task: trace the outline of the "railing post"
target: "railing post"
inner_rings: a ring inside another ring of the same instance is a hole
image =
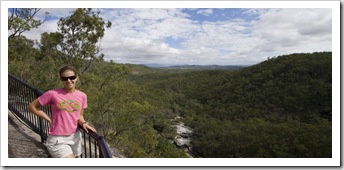
[[[103,148],[101,146],[102,139],[103,141],[103,136],[99,136],[97,140],[99,140],[97,142],[99,146],[99,148]],[[104,156],[102,152],[98,153],[101,154],[99,156],[100,158],[104,158]]]
[[[100,154],[100,158],[112,158],[112,156],[111,152],[108,147],[103,136],[98,136],[98,143],[99,147],[101,150]],[[104,155],[105,154],[107,155]]]

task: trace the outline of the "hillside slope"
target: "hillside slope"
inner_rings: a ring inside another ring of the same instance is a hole
[[[210,102],[212,100],[217,102],[211,104],[212,107],[221,107],[230,108],[222,105],[223,104],[228,106],[233,103],[240,104],[241,107],[249,108],[249,112],[254,116],[271,113],[291,115],[301,118],[305,121],[314,113],[331,120],[332,94],[332,66],[331,53],[314,53],[312,54],[295,54],[277,57],[263,62],[254,66],[243,69],[233,75],[228,82],[211,89],[217,89],[208,95]]]
[[[234,72],[212,71],[197,72],[184,74],[181,80],[169,81],[169,87],[179,94],[175,99],[176,111],[189,120],[189,124],[196,130],[193,140],[195,154],[201,157],[331,157],[332,139],[331,131],[332,107],[332,52],[322,52],[324,53],[294,54],[276,57],[255,65]]]

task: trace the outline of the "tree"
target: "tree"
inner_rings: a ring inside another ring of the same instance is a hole
[[[40,8],[12,8],[10,9],[9,10],[10,14],[8,18],[8,29],[11,33],[8,38],[12,38],[16,36],[20,36],[23,32],[28,31],[29,31],[34,28],[36,28],[45,22],[48,17],[49,13],[45,12],[45,17],[43,21],[35,19],[35,15],[40,11]]]
[[[59,59],[64,57],[61,56],[63,55],[61,51],[60,52],[62,41],[63,43],[63,36],[61,33],[57,32],[49,33],[46,32],[41,35],[40,43],[40,47],[42,54],[42,59],[44,59],[46,57],[51,57],[55,59]]]
[[[104,56],[103,54],[99,54],[101,50],[100,47],[100,41],[104,35],[105,27],[110,28],[112,23],[110,22],[105,23],[99,15],[100,11],[95,12],[90,9],[83,9],[79,8],[70,16],[65,18],[61,18],[58,23],[58,28],[60,32],[63,36],[64,40],[61,44],[61,49],[64,54],[63,58],[66,64],[72,65],[77,71],[81,74],[88,70],[93,62],[98,61],[102,61]]]
[[[127,67],[111,62],[97,65],[91,69],[88,73],[83,75],[85,82],[81,87],[89,96],[89,104],[91,113],[90,117],[96,126],[105,138],[109,139],[108,136],[112,136],[114,138],[120,135],[124,132],[142,124],[145,120],[144,116],[148,115],[152,110],[151,105],[139,97],[141,92],[138,86],[132,83],[125,81],[125,78],[130,72]]]

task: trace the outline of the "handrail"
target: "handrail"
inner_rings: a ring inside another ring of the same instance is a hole
[[[8,108],[28,125],[34,132],[40,135],[42,144],[46,140],[48,135],[49,123],[45,120],[36,115],[31,113],[28,109],[28,104],[44,93],[44,92],[38,89],[33,87],[27,83],[12,75],[13,74],[9,74],[8,99]],[[79,124],[79,129],[82,133],[83,139],[82,146],[83,144],[83,151],[82,158],[112,158],[111,152],[103,136],[101,136],[97,133],[93,132],[86,133]],[[41,108],[45,113],[51,116],[51,110],[49,106],[45,106]]]

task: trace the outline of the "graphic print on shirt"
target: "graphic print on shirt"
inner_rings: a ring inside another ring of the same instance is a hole
[[[80,103],[77,102],[73,100],[63,100],[65,101],[61,101],[58,105],[58,108],[62,110],[64,110],[68,112],[73,112],[77,111],[81,109],[81,107]]]

